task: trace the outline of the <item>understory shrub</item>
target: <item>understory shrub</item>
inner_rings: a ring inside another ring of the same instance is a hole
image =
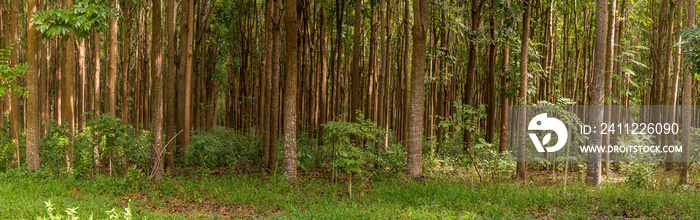
[[[246,133],[239,132],[232,128],[222,127],[215,127],[207,131],[195,131],[192,136],[190,144],[187,146],[186,163],[192,166],[199,166],[203,168],[228,167],[238,171],[247,172],[252,172],[262,160],[259,149],[262,149],[262,137],[253,131]]]
[[[65,173],[69,171],[67,165],[67,155],[71,146],[73,155],[71,172],[79,176],[104,171],[109,171],[123,174],[127,172],[129,167],[136,166],[145,172],[149,170],[150,144],[150,132],[143,130],[137,133],[135,129],[128,125],[123,124],[120,119],[108,114],[104,114],[96,118],[87,120],[85,126],[71,134],[65,125],[59,126],[53,119],[48,125],[48,132],[43,137],[40,143],[40,156],[42,160],[42,167],[54,173]]]

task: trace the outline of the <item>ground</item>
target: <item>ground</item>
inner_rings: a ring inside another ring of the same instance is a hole
[[[487,178],[480,183],[478,177],[441,179],[435,177],[419,180],[399,176],[389,177],[358,178],[353,181],[353,199],[349,198],[346,181],[340,180],[336,182],[320,178],[304,178],[295,183],[291,183],[276,175],[238,175],[230,174],[169,177],[156,181],[105,176],[85,178],[52,175],[40,172],[9,171],[0,175],[0,219],[34,219],[49,216],[45,202],[51,202],[54,208],[53,214],[66,215],[65,209],[77,207],[76,211],[82,219],[105,219],[109,217],[105,212],[114,209],[121,212],[128,207],[134,219],[248,219],[472,219],[522,219],[601,218],[605,219],[693,217],[700,216],[700,197],[695,186],[684,186],[673,189],[671,175],[656,177],[658,181],[667,181],[668,185],[661,183],[654,189],[633,187],[613,176],[605,183],[598,187],[587,186],[581,182],[578,173],[570,173],[565,193],[561,173],[534,173],[535,181],[517,182],[507,179],[501,179],[495,182]]]

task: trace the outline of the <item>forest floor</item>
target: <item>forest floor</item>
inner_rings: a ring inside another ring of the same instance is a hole
[[[52,175],[40,172],[9,171],[0,175],[0,219],[35,219],[49,216],[45,201],[53,204],[53,215],[67,215],[66,208],[75,208],[81,219],[106,219],[110,216],[104,212],[114,209],[123,212],[127,206],[135,219],[215,219],[219,218],[312,219],[532,219],[591,218],[602,219],[696,217],[700,215],[700,194],[695,186],[682,186],[674,190],[671,173],[666,177],[662,175],[656,177],[657,185],[652,188],[632,187],[622,182],[615,181],[615,175],[599,187],[589,187],[582,183],[578,174],[572,172],[565,193],[561,173],[545,174],[536,172],[532,180],[524,183],[505,179],[496,181],[484,179],[485,183],[479,183],[478,178],[413,180],[399,177],[388,177],[367,181],[363,178],[356,178],[353,184],[353,199],[349,198],[346,181],[335,183],[326,179],[301,179],[296,183],[290,183],[278,176],[225,174],[221,175],[201,175],[182,177],[169,177],[156,181],[119,177],[99,176],[87,179]]]

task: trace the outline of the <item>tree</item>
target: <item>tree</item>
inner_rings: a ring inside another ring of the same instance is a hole
[[[607,24],[607,0],[596,0],[596,11],[595,34],[594,42],[595,46],[595,50],[593,72],[591,87],[591,99],[588,116],[589,120],[589,124],[595,125],[603,122],[604,110],[604,100],[605,60]],[[587,163],[587,175],[586,182],[591,185],[599,185],[601,182],[601,152],[589,152]],[[595,133],[589,136],[588,145],[593,146],[598,146],[602,144],[602,137],[600,133]]]
[[[681,184],[687,184],[689,181],[688,167],[689,169],[690,133],[690,127],[691,120],[683,120],[681,124],[681,144],[683,147],[682,149],[680,169],[681,168],[679,180]],[[682,118],[688,119],[692,118],[692,98],[693,74],[687,72],[683,78],[682,108],[681,110]],[[691,27],[695,26],[696,12],[696,4],[694,0],[687,0],[687,20],[686,27]]]
[[[360,66],[362,59],[362,52],[361,45],[363,41],[362,38],[361,28],[363,24],[362,7],[362,0],[355,0],[354,3],[355,9],[354,18],[355,20],[353,29],[352,66],[350,89],[352,93],[350,97],[351,101],[351,105],[349,117],[351,122],[357,122],[356,115],[355,115],[361,108],[362,97],[363,95],[361,89],[361,80],[362,70]]]
[[[192,84],[192,70],[193,52],[192,48],[194,31],[194,0],[183,0],[180,33],[180,61],[179,82],[177,94],[179,98],[178,103],[178,110],[177,112],[179,116],[177,122],[178,130],[182,130],[180,136],[178,136],[178,145],[183,148],[189,145],[190,137],[190,131]]]
[[[27,58],[29,69],[27,76],[27,118],[26,157],[27,165],[30,170],[38,170],[40,166],[39,150],[40,132],[39,95],[39,83],[38,60],[39,38],[39,34],[32,22],[35,18],[31,17],[29,19],[27,38]],[[32,15],[36,13],[38,7],[37,0],[27,0],[27,14]]]
[[[520,62],[520,74],[519,97],[519,105],[524,105],[520,107],[520,115],[522,116],[527,115],[527,110],[524,106],[527,105],[528,65],[529,34],[530,18],[530,11],[531,9],[530,0],[524,0],[524,6],[523,19],[521,43]],[[519,134],[518,141],[519,144],[517,152],[516,179],[521,180],[525,180],[527,175],[527,166],[523,159],[523,155],[525,148],[525,136],[527,117],[519,117],[519,121],[518,134]]]
[[[408,124],[409,131],[408,135],[407,146],[408,159],[407,160],[407,175],[415,177],[422,176],[422,145],[424,106],[424,84],[426,49],[426,34],[428,27],[428,0],[414,0],[413,5],[413,9],[415,21],[412,31],[413,37],[413,50],[414,58],[412,59],[411,80],[410,108]]]
[[[153,85],[151,93],[152,93],[152,125],[151,129],[152,139],[152,157],[153,170],[150,177],[153,179],[158,179],[163,177],[164,170],[163,157],[163,140],[162,136],[163,122],[163,111],[162,68],[162,38],[161,15],[162,6],[161,5],[161,0],[152,0],[152,32],[151,57],[154,60],[151,63],[151,78]]]
[[[105,108],[105,112],[116,116],[116,88],[117,66],[117,35],[118,31],[117,22],[116,18],[110,18],[108,22],[109,24],[109,34],[108,36],[109,46],[108,50],[109,54],[109,62],[108,71],[106,79],[106,85]],[[118,0],[110,1],[110,7],[116,8],[118,4]]]
[[[175,132],[175,115],[176,111],[175,98],[175,85],[176,69],[175,65],[176,45],[177,43],[175,33],[175,21],[176,17],[175,6],[175,0],[167,0],[166,13],[166,32],[168,40],[167,39],[166,57],[167,55],[166,64],[166,74],[165,79],[166,87],[165,104],[166,102],[165,112],[166,143],[170,143],[170,139],[174,138]],[[174,142],[165,146],[166,150],[165,164],[169,171],[173,171],[175,165],[174,153],[175,155],[174,146]]]
[[[12,121],[11,128],[11,132],[12,140],[15,141],[14,146],[15,162],[17,167],[19,167],[21,163],[19,151],[19,125],[20,121],[19,104],[20,95],[17,93],[12,93],[10,102],[11,104],[10,108]],[[12,9],[10,17],[10,37],[9,42],[12,49],[10,56],[10,63],[13,67],[19,64],[19,45],[17,45],[18,26],[18,22],[20,2],[15,0],[12,4]],[[16,81],[16,85],[20,86],[19,85],[19,81]]]
[[[75,65],[74,44],[75,38],[74,33],[71,31],[63,42],[63,56],[64,58],[61,83],[63,83],[62,102],[62,123],[67,127],[70,134],[74,133],[75,126],[74,115],[74,105],[75,101],[73,87],[74,89]],[[71,144],[73,135],[69,135],[69,145],[66,150],[67,164],[68,169],[70,170],[72,166],[73,149]],[[72,0],[63,0],[64,7],[71,8],[73,3]]]
[[[285,66],[285,73],[284,114],[284,175],[286,179],[295,180],[297,176],[296,157],[296,137],[297,113],[296,109],[297,87],[297,49],[298,45],[297,12],[297,2],[294,0],[285,0],[285,24],[286,44],[285,51],[286,55]]]

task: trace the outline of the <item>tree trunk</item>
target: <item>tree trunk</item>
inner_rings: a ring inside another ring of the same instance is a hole
[[[27,121],[26,154],[26,158],[28,169],[33,170],[38,170],[40,166],[39,150],[40,132],[39,97],[39,87],[38,56],[37,58],[39,47],[39,34],[32,23],[33,18],[29,18],[27,41],[27,58],[29,70],[27,74]],[[27,0],[27,14],[36,14],[38,5],[36,0]]]
[[[14,142],[14,154],[16,167],[20,166],[21,162],[19,150],[19,125],[20,121],[19,108],[19,103],[20,95],[12,92],[10,100],[10,108],[12,121],[11,128],[11,137]],[[19,1],[12,1],[12,10],[10,16],[10,26],[9,43],[12,48],[10,55],[10,64],[14,66],[19,64],[19,45],[17,44],[18,34],[18,22],[20,3]],[[31,74],[31,68],[38,69],[38,58],[34,57],[35,65],[30,64],[30,70],[29,74]],[[31,38],[27,40],[31,44],[35,44],[39,42],[32,42]],[[29,159],[29,148],[27,148],[27,159]],[[19,79],[14,82],[18,85],[20,84]],[[37,147],[37,161],[38,159],[38,145]],[[36,8],[36,0],[33,2]],[[34,30],[29,32],[35,32],[32,34],[37,34]],[[28,57],[28,61],[32,59],[32,57]],[[35,94],[37,99],[39,94]],[[34,39],[32,40],[38,41],[38,39]],[[0,113],[4,115],[4,111]],[[28,5],[33,4],[28,2]],[[29,37],[33,36],[28,34]],[[38,75],[38,72],[34,73]],[[38,161],[37,163],[37,169],[38,167]],[[28,140],[29,136],[27,136]]]
[[[516,179],[521,180],[525,180],[527,176],[527,165],[523,160],[523,154],[525,150],[525,136],[527,117],[526,118],[527,112],[525,107],[527,104],[528,70],[527,71],[528,63],[529,33],[531,4],[530,0],[524,0],[525,8],[523,15],[523,30],[521,39],[520,66],[519,104],[521,105],[520,110],[518,133],[519,135],[518,140],[519,144],[517,152]]]
[[[681,135],[682,133],[681,141],[682,149],[679,180],[681,184],[685,184],[689,183],[689,177],[688,170],[690,163],[689,159],[690,143],[690,124],[693,120],[683,120],[681,124]],[[683,78],[683,85],[681,118],[688,119],[692,118],[693,112],[691,112],[692,108],[692,101],[693,75],[687,72]],[[686,27],[692,27],[695,25],[696,11],[697,10],[695,1],[689,0],[687,7],[687,20]]]
[[[295,180],[297,176],[296,157],[296,130],[297,116],[296,111],[297,81],[297,50],[298,42],[297,12],[297,2],[293,0],[285,0],[285,21],[286,47],[285,51],[286,55],[285,66],[285,82],[284,105],[284,160],[284,175],[286,179]]]
[[[178,138],[178,145],[183,149],[181,157],[184,158],[185,151],[185,147],[189,145],[190,137],[191,102],[192,90],[192,65],[193,53],[192,49],[194,26],[194,0],[183,0],[180,33],[180,76],[181,86],[178,86],[178,116],[178,129],[182,130],[182,132]]]
[[[117,35],[118,31],[117,22],[116,18],[110,18],[109,21],[109,63],[106,83],[107,95],[105,101],[105,109],[106,113],[112,114],[112,116],[116,116],[116,88],[117,66]],[[115,0],[109,3],[113,7],[117,7],[118,3],[117,0]]]
[[[604,75],[605,79],[604,90],[604,95],[610,98],[614,95],[611,90],[612,88],[612,75],[614,60],[613,56],[614,52],[614,38],[616,37],[614,32],[615,22],[616,0],[611,0],[613,1],[608,3],[608,11],[609,11],[607,19],[607,33],[605,43],[605,66]],[[602,171],[604,175],[608,176],[610,169],[610,152],[606,152],[602,155],[604,162],[602,165]],[[604,122],[610,123],[611,117],[611,108],[610,103],[603,103],[608,105],[605,105]],[[606,135],[603,138],[603,145],[606,146],[610,145],[610,135]]]
[[[151,63],[151,77],[153,85],[151,92],[152,96],[152,125],[151,129],[152,141],[153,146],[151,156],[153,157],[151,161],[153,166],[153,170],[150,177],[153,179],[157,179],[162,178],[164,173],[163,155],[163,140],[162,136],[163,110],[162,72],[162,38],[161,15],[162,8],[161,4],[161,0],[152,0],[152,38],[153,42],[151,45],[151,58],[154,60]]]
[[[75,101],[73,92],[74,84],[75,65],[74,44],[75,38],[71,32],[65,41],[63,41],[63,52],[64,56],[62,81],[63,85],[62,111],[63,123],[68,129],[69,134],[68,137],[68,146],[66,150],[66,163],[69,173],[72,168],[72,159],[73,155],[72,144],[72,140],[74,129],[74,108]],[[72,4],[72,0],[64,0],[64,7],[70,7]]]
[[[352,92],[351,97],[351,112],[348,114],[351,122],[357,122],[356,116],[357,112],[361,110],[362,97],[361,86],[361,79],[362,71],[360,66],[362,57],[361,59],[362,54],[361,49],[361,43],[362,39],[361,28],[363,24],[362,9],[362,0],[355,0],[355,5],[353,36],[353,45],[352,49],[353,53],[352,58],[352,75],[351,79],[350,88]]]
[[[410,99],[410,108],[408,124],[409,131],[407,141],[407,149],[408,153],[407,166],[407,173],[409,176],[418,177],[422,176],[422,146],[424,102],[424,85],[426,46],[426,32],[428,28],[428,0],[414,0],[413,5],[413,9],[415,21],[412,32],[413,38],[413,52],[414,56],[412,60],[412,67],[411,71],[412,79]]]
[[[165,78],[166,87],[165,100],[166,104],[165,109],[165,124],[166,136],[165,140],[166,144],[175,136],[175,118],[176,114],[175,95],[175,88],[176,68],[175,64],[176,46],[177,43],[175,33],[175,27],[176,13],[175,0],[167,0],[166,11],[166,23],[167,45],[166,52],[167,60]],[[175,154],[174,148],[175,144],[171,142],[171,143],[165,146],[166,148],[165,164],[169,172],[174,171],[175,165],[174,153]]]
[[[595,50],[593,72],[593,79],[591,83],[591,98],[588,116],[589,120],[589,124],[599,124],[603,122],[604,110],[603,106],[604,102],[605,64],[605,60],[607,24],[607,0],[596,0],[596,11],[595,34]],[[587,175],[586,182],[591,185],[599,185],[601,182],[601,152],[592,152],[588,153],[587,168]],[[589,136],[588,145],[597,146],[602,144],[601,133],[595,133]]]

